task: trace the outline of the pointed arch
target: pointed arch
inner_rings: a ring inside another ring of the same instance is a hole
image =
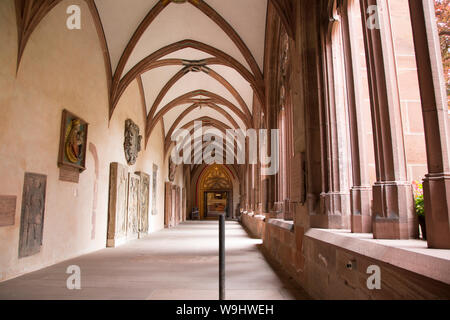
[[[251,127],[251,120],[242,113],[242,111],[233,104],[227,100],[215,94],[208,91],[202,90],[195,90],[178,97],[170,102],[165,106],[154,116],[155,110],[151,110],[147,117],[147,126],[146,139],[148,139],[152,131],[155,126],[162,118],[168,111],[175,107],[183,104],[194,103],[213,106],[212,108],[223,109],[214,104],[221,104],[225,106],[234,112],[244,123],[247,127]],[[211,100],[199,99],[194,99],[199,95],[208,97]]]
[[[202,72],[214,79],[227,89],[230,93],[236,100],[239,104],[244,112],[246,117],[249,119],[251,118],[251,114],[249,109],[242,97],[236,89],[224,78],[220,74],[209,68],[204,65],[201,69]],[[173,86],[179,81],[186,75],[192,71],[190,67],[186,66],[175,74],[164,86],[159,93],[152,106],[149,113],[153,115],[164,98]]]
[[[113,81],[113,85],[111,90],[111,101],[110,118],[121,96],[130,83],[139,75],[148,70],[155,67],[154,63],[161,58],[169,54],[185,48],[192,48],[209,54],[215,57],[214,61],[234,69],[250,84],[260,101],[262,106],[264,102],[264,95],[263,84],[256,79],[246,68],[235,59],[222,51],[198,41],[190,39],[186,39],[169,45],[154,52],[139,62],[119,81]],[[161,65],[160,61],[157,65]]]

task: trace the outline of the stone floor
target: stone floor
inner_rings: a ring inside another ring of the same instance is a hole
[[[185,300],[214,300],[218,298],[218,222],[207,222],[188,222],[170,230],[164,230],[150,235],[144,239],[134,241],[115,249],[105,249],[64,262],[20,277],[0,284],[0,300],[11,299],[37,299],[41,300],[54,299],[90,299]],[[251,239],[237,222],[226,222],[226,299],[231,300],[263,300],[308,299],[307,294],[293,283],[282,271],[273,269],[264,258],[258,248],[260,240]],[[81,290],[68,290],[66,284],[68,278],[67,267],[75,264],[81,268]]]

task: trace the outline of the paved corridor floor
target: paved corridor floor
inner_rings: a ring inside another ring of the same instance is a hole
[[[173,229],[160,231],[150,235],[144,239],[133,241],[118,248],[108,248],[86,255],[4,282],[0,284],[0,299],[92,299],[185,300],[218,300],[218,221],[208,222],[187,222]],[[226,222],[226,298],[230,300],[258,300],[307,299],[307,294],[285,276],[271,267],[258,249],[261,240],[251,239],[237,222]],[[68,290],[66,284],[69,275],[65,272],[70,265],[78,265],[81,269],[81,290]]]

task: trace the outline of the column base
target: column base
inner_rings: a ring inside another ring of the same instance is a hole
[[[372,220],[371,211],[372,191],[372,187],[353,187],[351,191],[350,197],[351,205],[351,229],[352,233],[372,233]]]
[[[372,209],[373,221],[372,226],[375,239],[405,239],[418,238],[418,219],[415,213],[412,188],[411,184],[404,182],[387,182],[385,183],[376,183],[373,187],[373,205]]]
[[[275,202],[273,205],[272,209],[269,212],[268,218],[275,219],[283,219],[284,212],[283,209],[284,203],[282,202]]]
[[[450,174],[439,174],[437,175],[427,175],[423,182],[425,205],[425,214],[427,235],[427,239],[429,248],[442,249],[450,249],[450,212],[449,208],[450,198]]]
[[[263,212],[263,208],[262,203],[257,203],[257,204],[256,208],[255,213],[260,214],[264,213]]]
[[[114,248],[120,246],[124,244],[128,241],[125,235],[120,237],[115,237],[112,239],[107,239],[107,247],[110,248]]]
[[[320,214],[310,216],[311,222],[311,227],[317,228],[332,229],[350,229],[351,222],[350,219],[350,194],[344,193],[331,192],[329,193],[321,193]]]
[[[284,220],[293,221],[294,219],[294,211],[293,204],[289,201],[291,200],[285,200],[284,203],[284,208],[283,206],[284,212],[283,216]]]
[[[294,211],[292,207],[291,209],[291,204],[289,200],[285,200],[284,202],[276,202],[273,207],[269,214],[271,216],[268,218],[277,219],[281,219],[291,221],[295,220],[294,219]]]

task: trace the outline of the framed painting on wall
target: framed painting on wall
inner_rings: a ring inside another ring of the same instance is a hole
[[[87,138],[88,130],[88,123],[79,117],[64,109],[62,115],[59,152],[58,165],[61,168],[77,170],[78,172],[82,172],[87,169],[85,165],[86,157]]]

